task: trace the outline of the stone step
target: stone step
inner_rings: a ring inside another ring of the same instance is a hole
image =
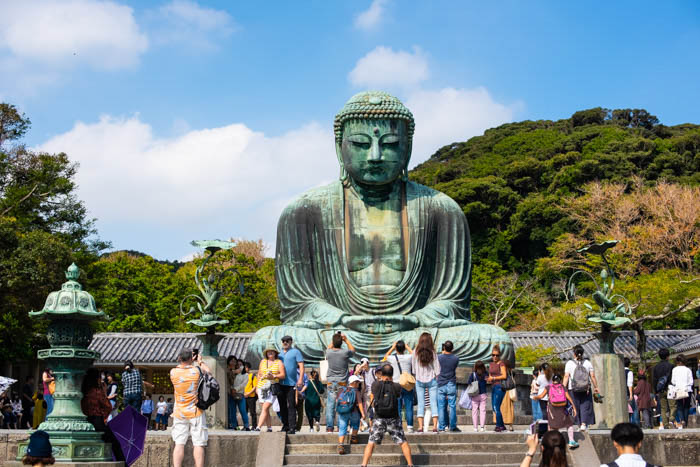
[[[521,454],[525,448],[523,443],[514,442],[506,443],[493,442],[495,443],[417,443],[411,444],[411,449],[413,453],[418,453],[427,454],[440,452],[445,453],[501,452],[513,452]],[[325,444],[290,444],[286,446],[286,454],[337,454],[337,444],[323,443]],[[401,453],[401,447],[387,439],[385,443],[375,446],[374,452],[387,454],[392,453]],[[356,444],[346,445],[346,450],[350,450],[353,454],[364,452],[366,444]]]
[[[524,446],[526,436],[523,429],[518,431],[497,433],[477,433],[473,432],[453,433],[449,432],[433,433],[424,433],[406,434],[407,441],[412,444],[417,443],[494,443],[498,442],[505,443],[520,443]],[[337,433],[299,433],[287,436],[287,445],[304,444],[337,444],[338,438]],[[358,435],[360,444],[367,444],[369,436],[367,433],[361,433]]]
[[[441,467],[519,467],[520,462],[516,463],[498,464],[486,463],[488,464],[480,463],[464,463],[451,465],[445,464],[441,465]],[[284,464],[288,467],[334,467],[339,465],[335,463],[331,464],[325,463],[327,464]],[[400,464],[389,464],[382,467],[406,467],[405,461]],[[431,464],[416,464],[414,460],[415,467],[429,467]],[[531,467],[538,467],[538,464],[531,464]],[[374,463],[372,458],[371,464]]]
[[[493,453],[476,452],[466,453],[446,453],[439,452],[430,454],[416,453],[412,455],[414,463],[421,465],[477,465],[494,464],[519,465],[523,458],[524,453],[503,453],[499,452]],[[319,464],[329,462],[329,454],[290,454],[285,456],[285,465],[293,464],[300,465]],[[405,465],[403,454],[393,453],[387,454],[375,453],[371,459],[371,465]],[[335,465],[361,465],[363,456],[360,452],[343,455],[335,454],[332,459]]]
[[[470,411],[465,414],[464,409],[458,409],[457,425],[461,426],[462,425],[472,426],[472,417]],[[532,417],[529,415],[519,414],[515,414],[514,419],[514,425],[524,425],[532,423]],[[277,415],[273,413],[271,419],[271,424],[274,426],[281,426],[281,421]],[[486,425],[494,426],[492,415],[490,411],[487,411],[486,421]],[[325,415],[321,414],[321,423],[322,427],[325,427]],[[306,416],[304,416],[304,421],[302,426],[305,428],[309,426]],[[414,427],[418,427],[417,415],[414,414]],[[337,427],[337,416],[335,422]],[[240,416],[238,416],[239,421],[240,423]],[[404,426],[405,424],[405,418],[404,420]]]

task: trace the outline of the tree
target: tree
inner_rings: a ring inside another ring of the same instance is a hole
[[[49,292],[58,289],[65,280],[64,272],[73,260],[83,265],[95,260],[98,252],[108,245],[97,238],[93,220],[86,218],[86,207],[75,195],[74,178],[77,168],[65,154],[34,153],[20,144],[9,146],[25,134],[30,124],[29,119],[19,114],[13,105],[1,103],[0,109],[0,326],[3,330],[0,345],[0,356],[8,361],[32,358],[37,346],[45,346],[45,323],[29,319],[28,311],[41,309]]]
[[[18,112],[15,106],[7,103],[0,103],[0,149],[6,141],[11,141],[16,140],[22,137],[30,127],[31,123],[25,115]]]

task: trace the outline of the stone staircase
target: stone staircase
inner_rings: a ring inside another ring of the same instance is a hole
[[[421,466],[469,467],[474,466],[499,467],[518,467],[526,451],[525,434],[521,428],[520,432],[488,433],[465,432],[461,433],[426,433],[406,434],[411,447],[414,465]],[[283,464],[292,467],[324,467],[346,465],[361,465],[363,453],[368,440],[368,433],[359,433],[359,444],[349,446],[349,453],[341,456],[337,454],[337,434],[317,433],[300,433],[287,437]],[[399,446],[393,443],[390,436],[386,435],[382,445],[376,446],[369,465],[394,466],[405,466],[406,463]],[[533,466],[539,461],[539,454],[534,459]]]

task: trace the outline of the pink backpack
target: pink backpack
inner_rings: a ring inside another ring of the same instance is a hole
[[[566,406],[567,401],[566,396],[565,388],[562,384],[556,383],[558,384],[550,384],[548,394],[549,400],[552,405],[556,407]]]

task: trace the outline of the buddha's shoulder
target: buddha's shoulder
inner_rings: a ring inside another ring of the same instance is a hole
[[[286,206],[283,212],[283,216],[286,214],[291,214],[300,210],[304,210],[311,209],[328,205],[335,197],[342,196],[342,185],[340,181],[335,181],[330,184],[312,188],[299,195]]]
[[[413,199],[423,199],[428,201],[436,208],[444,210],[448,212],[463,213],[462,209],[454,200],[444,193],[424,185],[409,181],[407,184],[407,196],[409,201]]]

